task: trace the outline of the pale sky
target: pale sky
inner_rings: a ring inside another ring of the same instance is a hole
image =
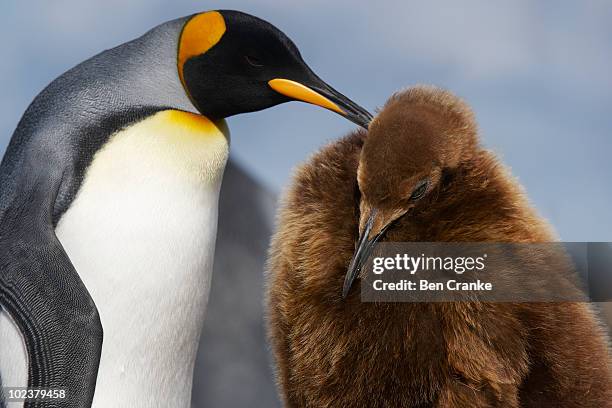
[[[327,82],[373,112],[394,91],[420,82],[445,87],[466,99],[473,107],[481,126],[483,142],[501,156],[526,187],[529,196],[566,241],[612,241],[612,195],[610,179],[612,175],[612,28],[612,1],[447,1],[421,2],[399,1],[247,1],[77,0],[4,1],[0,7],[0,90],[0,152],[4,148],[24,110],[35,95],[55,77],[89,56],[138,36],[163,21],[204,10],[219,8],[243,10],[272,22],[295,41],[307,62]],[[264,111],[228,119],[232,135],[232,157],[265,185],[279,192],[288,181],[291,169],[319,147],[353,128],[352,124],[325,110],[294,102]]]

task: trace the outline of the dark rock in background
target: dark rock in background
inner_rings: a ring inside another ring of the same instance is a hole
[[[220,195],[218,232],[214,268],[209,303],[195,368],[192,402],[194,408],[222,407],[227,408],[262,407],[280,407],[274,380],[271,357],[266,339],[264,319],[264,266],[273,225],[276,197],[230,161],[226,170]]]

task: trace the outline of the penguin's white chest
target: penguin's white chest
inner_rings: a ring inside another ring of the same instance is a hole
[[[228,155],[228,138],[224,122],[216,126],[201,116],[175,111],[163,111],[118,133],[95,155],[76,198],[57,226],[56,233],[99,309],[104,332],[102,354],[94,403],[94,407],[143,407],[162,406],[189,407],[194,362],[209,291],[216,235],[218,198],[222,175]]]

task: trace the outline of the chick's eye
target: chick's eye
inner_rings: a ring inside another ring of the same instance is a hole
[[[410,197],[410,201],[415,201],[423,197],[427,191],[429,186],[429,180],[421,180],[417,185],[413,191]]]
[[[256,57],[252,55],[245,55],[244,57],[247,63],[252,66],[255,67],[263,67],[263,65],[260,60]]]

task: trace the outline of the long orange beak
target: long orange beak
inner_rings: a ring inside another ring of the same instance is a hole
[[[269,80],[268,84],[273,90],[292,99],[316,105],[333,111],[345,117],[355,123],[367,129],[369,124],[372,119],[372,115],[367,111],[323,82],[319,84],[311,86],[307,86],[295,81],[279,78]]]

